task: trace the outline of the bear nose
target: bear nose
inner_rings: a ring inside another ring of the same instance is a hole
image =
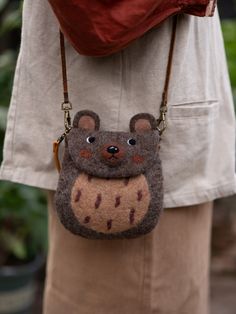
[[[115,154],[119,152],[119,148],[115,146],[110,146],[107,148],[107,152],[111,154]]]

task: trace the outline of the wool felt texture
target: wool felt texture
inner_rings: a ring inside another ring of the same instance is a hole
[[[215,8],[216,0],[193,0],[189,1],[185,0],[128,0],[118,0],[114,1],[98,0],[93,0],[92,4],[86,0],[49,0],[54,12],[60,23],[61,29],[70,42],[79,53],[92,56],[103,56],[111,54],[120,50],[127,46],[130,42],[141,36],[152,28],[158,25],[172,15],[179,13],[184,13],[199,16],[212,16]]]
[[[99,130],[100,121],[97,114],[87,109],[76,113],[73,123],[73,128],[66,137],[65,151],[57,189],[55,196],[55,207],[62,224],[73,233],[90,239],[105,239],[134,238],[149,232],[155,227],[163,208],[163,182],[161,162],[159,155],[159,133],[156,129],[156,119],[151,114],[141,113],[134,116],[130,121],[130,132],[113,132]]]

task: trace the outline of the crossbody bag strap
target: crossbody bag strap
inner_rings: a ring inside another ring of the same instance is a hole
[[[174,48],[175,44],[176,36],[177,25],[178,15],[175,15],[173,18],[172,31],[170,45],[169,50],[168,61],[167,65],[166,72],[164,87],[162,95],[162,100],[160,108],[160,115],[158,119],[157,120],[157,128],[161,136],[165,130],[167,126],[166,118],[166,114],[168,110],[168,97],[169,85],[172,67],[173,61]]]
[[[63,89],[63,96],[64,100],[61,105],[61,110],[63,110],[64,114],[64,124],[65,130],[63,134],[55,141],[53,143],[53,153],[54,157],[55,165],[58,171],[59,173],[61,169],[61,166],[59,158],[59,147],[61,143],[65,138],[66,136],[70,131],[72,127],[71,120],[70,112],[72,109],[72,104],[69,99],[68,84],[67,71],[66,58],[65,45],[65,41],[63,33],[60,30],[60,42],[61,64],[62,71]]]
[[[60,41],[61,61],[62,70],[63,88],[63,92],[64,100],[61,106],[61,108],[64,112],[64,119],[65,133],[67,133],[70,131],[71,127],[71,123],[70,110],[72,110],[72,104],[69,99],[68,84],[67,71],[66,58],[65,45],[65,41],[63,33],[60,30]]]
[[[71,129],[71,119],[70,112],[72,109],[72,105],[69,99],[68,85],[67,70],[66,60],[65,43],[64,34],[60,30],[60,39],[61,61],[62,70],[63,92],[64,102],[60,105],[64,113],[64,123],[65,131],[53,144],[54,157],[57,169],[60,171],[60,164],[58,156],[59,145],[65,138]],[[173,60],[174,47],[175,43],[177,24],[178,14],[173,17],[172,31],[169,49],[168,59],[165,78],[164,87],[162,95],[162,99],[160,107],[160,112],[159,117],[157,120],[157,129],[161,136],[167,126],[166,117],[168,106],[168,95],[171,72]]]

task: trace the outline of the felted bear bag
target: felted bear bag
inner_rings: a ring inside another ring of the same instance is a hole
[[[158,150],[160,137],[158,132],[156,119],[151,114],[137,114],[130,120],[130,132],[115,132],[103,131],[99,130],[100,123],[98,115],[94,112],[85,110],[78,112],[75,116],[72,129],[66,137],[65,144],[65,151],[58,186],[55,197],[55,206],[62,224],[73,233],[88,238],[98,239],[131,238],[147,233],[153,229],[163,208],[163,183],[161,165]]]

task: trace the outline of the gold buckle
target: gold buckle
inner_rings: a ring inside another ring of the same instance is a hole
[[[167,127],[166,114],[168,109],[167,107],[167,103],[165,102],[163,102],[160,108],[160,116],[158,120],[157,118],[157,128],[156,128],[159,132],[161,136]]]
[[[70,131],[71,127],[71,121],[70,110],[72,110],[72,103],[68,101],[64,101],[61,106],[61,110],[65,111],[64,112],[64,119],[65,133],[68,133]]]
[[[64,101],[61,105],[61,110],[66,111],[72,110],[72,103],[69,101]]]
[[[162,114],[161,119],[160,117],[157,121],[157,128],[156,128],[159,132],[161,136],[167,127],[166,116],[165,114]]]

